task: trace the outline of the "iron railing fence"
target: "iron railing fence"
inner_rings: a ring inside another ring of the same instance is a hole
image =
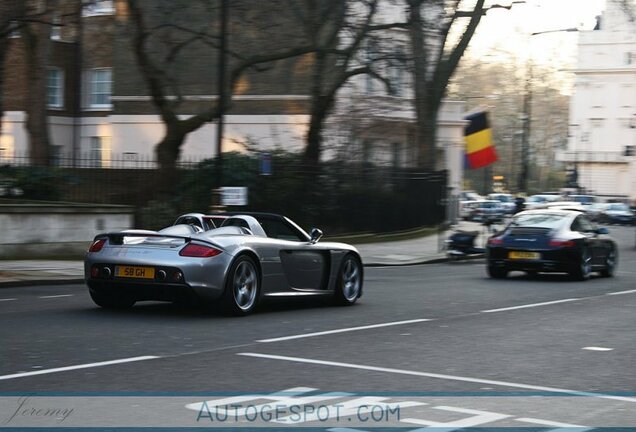
[[[223,163],[222,184],[226,186],[244,186],[248,188],[248,205],[230,210],[263,211],[285,214],[305,227],[318,226],[330,233],[387,232],[439,224],[445,220],[446,171],[424,172],[413,169],[365,164],[347,161],[328,161],[317,166],[303,164],[299,157],[287,154],[270,157],[266,168],[258,155],[225,154]],[[154,158],[138,156],[134,159],[119,155],[107,160],[102,158],[95,160],[88,157],[74,158],[74,166],[69,166],[67,159],[58,159],[58,163],[48,167],[29,166],[24,157],[0,160],[0,196],[11,197],[23,200],[41,200],[130,205],[136,208],[136,227],[157,229],[173,222],[179,214],[189,212],[210,212],[218,175],[215,159],[179,160],[174,170],[158,169]]]

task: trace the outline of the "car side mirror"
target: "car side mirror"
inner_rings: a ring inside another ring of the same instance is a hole
[[[310,243],[313,244],[317,243],[322,237],[323,236],[323,232],[320,229],[316,228],[312,228],[310,234]]]
[[[609,230],[607,228],[603,227],[600,227],[595,230],[596,234],[609,234]]]

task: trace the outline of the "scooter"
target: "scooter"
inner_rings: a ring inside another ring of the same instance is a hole
[[[464,257],[481,254],[485,254],[485,248],[475,246],[475,239],[479,236],[480,232],[478,231],[469,231],[457,230],[445,241],[446,243],[447,257],[452,261],[458,260]]]
[[[446,245],[447,257],[452,261],[458,260],[464,257],[479,255],[485,254],[486,250],[482,247],[476,247],[475,242],[476,238],[480,235],[480,231],[469,231],[457,230],[445,241]],[[488,219],[482,223],[487,231],[483,232],[485,236],[492,232],[494,221]]]

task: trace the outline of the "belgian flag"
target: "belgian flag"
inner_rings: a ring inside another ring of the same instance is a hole
[[[486,110],[465,116],[464,118],[470,122],[465,128],[464,132],[464,136],[466,144],[466,153],[465,164],[467,168],[474,169],[484,167],[497,161],[497,155],[493,144],[492,133],[489,123]]]

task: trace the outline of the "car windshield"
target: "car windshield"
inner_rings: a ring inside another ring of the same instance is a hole
[[[629,209],[627,205],[625,204],[620,203],[616,203],[608,206],[607,210],[614,211],[628,211]]]
[[[511,226],[518,227],[527,227],[548,228],[552,229],[560,227],[567,218],[567,214],[549,213],[532,213],[530,214],[523,214],[519,215],[512,220]]]
[[[479,205],[479,207],[484,208],[497,208],[498,206],[498,202],[484,202]]]

